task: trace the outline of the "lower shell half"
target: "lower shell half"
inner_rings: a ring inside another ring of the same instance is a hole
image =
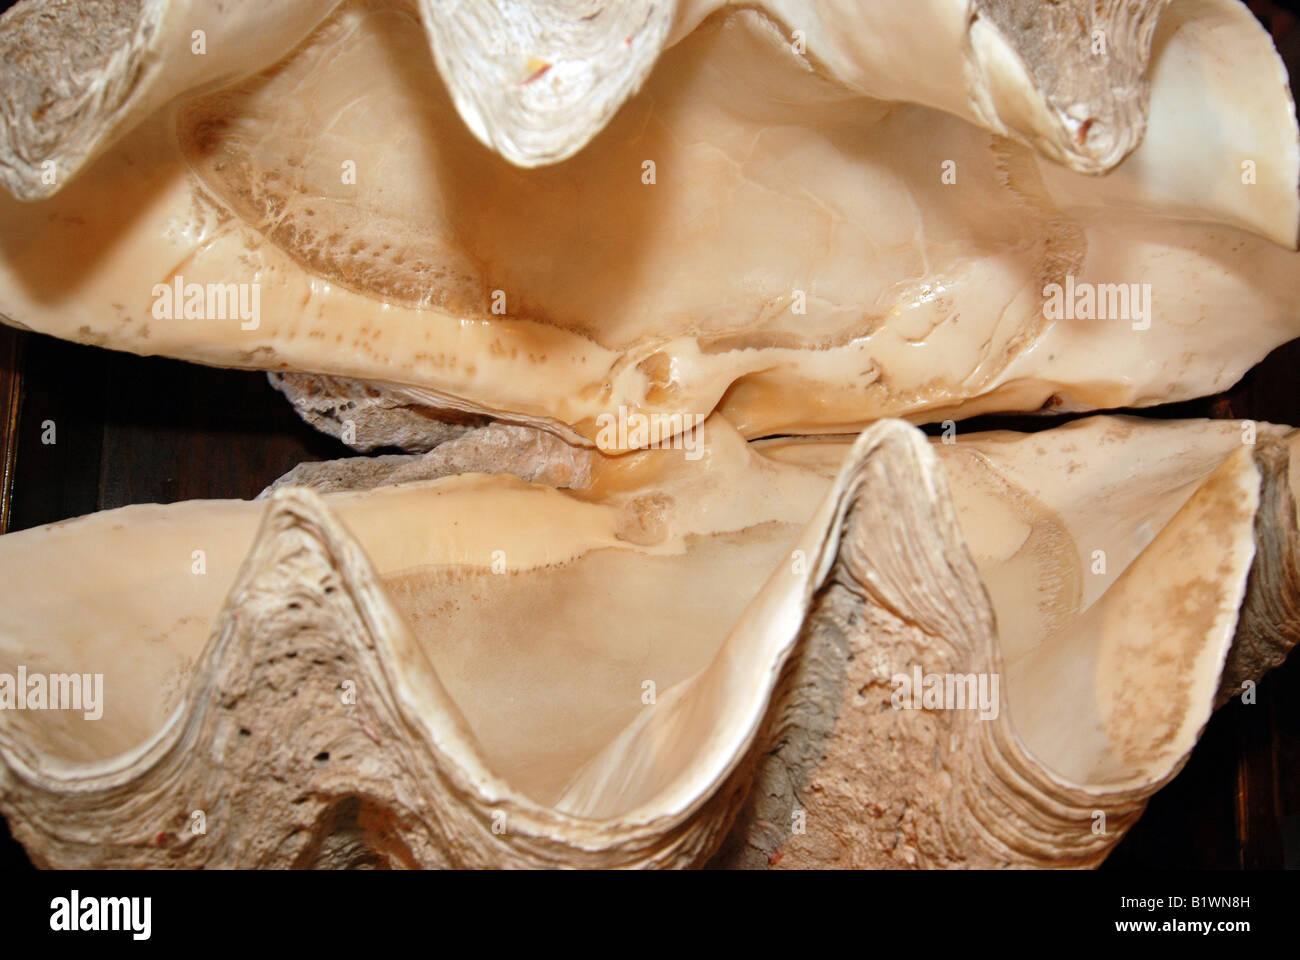
[[[852,438],[746,441],[723,417],[710,418],[683,448],[610,457],[541,435],[525,457],[524,427],[481,427],[422,456],[333,462],[300,469],[258,500],[127,507],[0,538],[0,700],[22,696],[28,709],[0,711],[0,809],[37,863],[54,867],[645,866],[1083,867],[1098,864],[1185,761],[1213,710],[1283,659],[1297,637],[1297,534],[1290,466],[1298,437],[1268,424],[1092,417],[1036,434],[972,433],[951,444],[889,419]]]

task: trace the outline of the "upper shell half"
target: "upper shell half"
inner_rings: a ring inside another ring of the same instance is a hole
[[[0,179],[15,198],[0,198],[0,315],[19,326],[113,348],[319,377],[283,385],[313,417],[311,396],[362,393],[396,409],[493,416],[543,426],[577,444],[619,447],[601,436],[602,418],[626,410],[702,416],[718,409],[746,436],[854,430],[882,415],[932,420],[990,410],[1138,406],[1217,392],[1297,332],[1297,129],[1283,66],[1249,11],[1231,0],[1037,4],[998,0],[879,3],[779,0],[740,9],[708,3],[446,3],[369,0],[276,4],[144,1],[103,9],[27,0],[1,18]],[[423,443],[384,419],[356,446]]]

